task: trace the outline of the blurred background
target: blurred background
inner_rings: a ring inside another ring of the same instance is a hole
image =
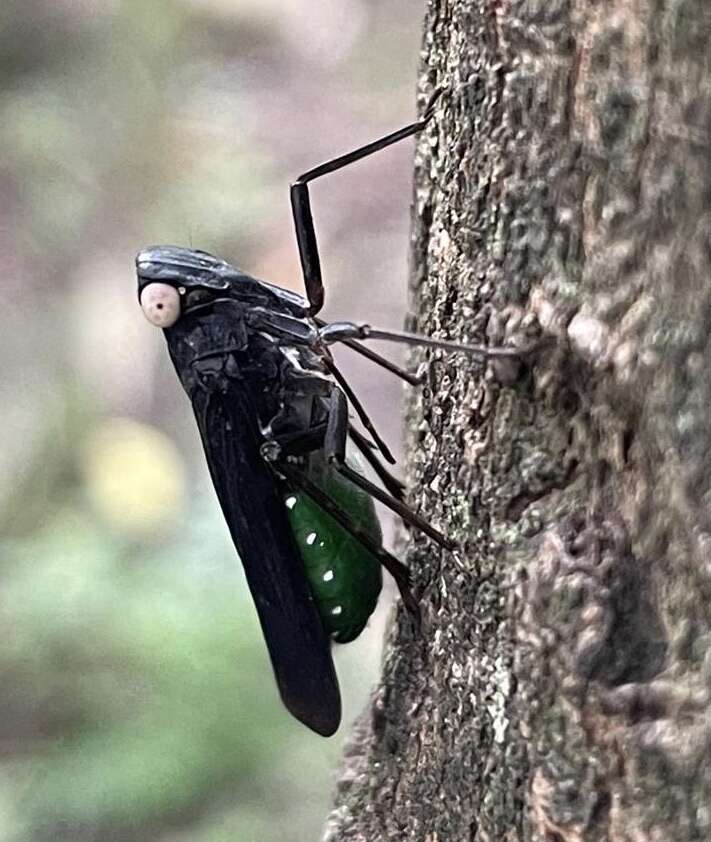
[[[408,0],[93,0],[2,0],[0,11],[0,400],[3,441],[0,451],[0,834],[2,842],[125,840],[212,842],[252,840],[316,840],[328,807],[343,737],[377,679],[386,596],[363,638],[336,653],[346,709],[339,736],[326,742],[295,722],[281,706],[242,573],[211,488],[190,407],[169,362],[162,334],[144,320],[136,300],[133,258],[143,244],[172,243],[206,249],[260,277],[302,290],[288,202],[288,183],[300,172],[413,120],[422,8]],[[327,290],[327,317],[364,318],[397,328],[405,307],[412,140],[314,184],[312,197]],[[401,386],[392,376],[345,354],[340,362],[389,443],[399,450]]]

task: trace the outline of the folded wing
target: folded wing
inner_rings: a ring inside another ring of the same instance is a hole
[[[340,695],[330,650],[330,644],[314,603],[288,518],[282,493],[271,470],[260,455],[255,413],[251,409],[248,392],[238,382],[226,393],[198,390],[191,396],[209,468],[221,507],[242,562],[258,614],[283,702],[294,716],[317,733],[328,737],[337,730],[341,715]]]

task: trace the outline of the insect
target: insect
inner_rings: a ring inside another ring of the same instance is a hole
[[[371,338],[464,352],[484,357],[521,355],[521,349],[466,345],[403,332],[381,330],[360,322],[325,322],[317,317],[324,303],[324,289],[307,184],[419,131],[431,120],[439,91],[430,100],[421,120],[306,172],[291,185],[291,202],[306,297],[253,277],[207,253],[173,246],[146,247],[136,258],[139,302],[150,323],[162,328],[175,369],[191,401],[216,493],[247,576],[283,702],[295,717],[320,735],[329,736],[337,730],[341,715],[340,693],[331,655],[331,639],[345,643],[359,634],[374,609],[381,586],[381,565],[393,576],[407,609],[417,614],[406,567],[384,548],[372,500],[376,499],[443,547],[451,548],[447,539],[404,503],[403,486],[384,465],[395,461],[329,353],[331,344],[342,343],[415,386],[418,379],[362,344]],[[366,478],[345,452],[348,439],[379,478],[383,488]],[[355,412],[366,432],[353,425],[348,410]]]

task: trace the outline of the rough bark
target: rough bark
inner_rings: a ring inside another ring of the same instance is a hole
[[[351,737],[326,840],[498,840],[651,842],[711,839],[711,607],[711,345],[711,167],[711,7],[706,0],[432,0],[427,11],[422,91],[446,85],[439,113],[417,147],[413,279],[413,327],[441,336],[515,343],[539,332],[556,344],[517,369],[435,354],[421,359],[427,385],[411,397],[410,499],[459,544],[454,554],[436,552],[425,540],[411,540],[408,555],[423,609],[419,633],[400,610],[387,646],[381,686]]]

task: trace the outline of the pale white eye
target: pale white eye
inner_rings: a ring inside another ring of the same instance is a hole
[[[163,328],[172,326],[179,319],[181,306],[179,292],[173,287],[164,283],[155,282],[146,286],[142,291],[140,297],[140,302],[144,315],[153,325]]]

